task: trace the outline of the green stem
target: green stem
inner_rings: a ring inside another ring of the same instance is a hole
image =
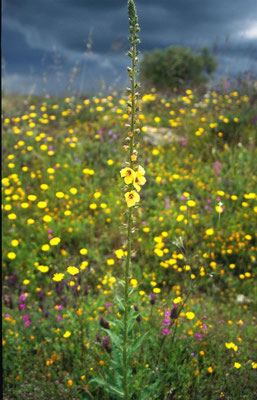
[[[128,221],[127,240],[127,255],[125,267],[125,273],[124,308],[124,321],[123,344],[123,376],[124,396],[125,400],[129,400],[128,383],[127,346],[128,338],[128,294],[129,278],[129,274],[131,259],[131,254],[132,224],[132,206],[129,209]],[[130,157],[130,168],[133,168],[133,163],[132,158],[134,146],[134,139],[133,139],[135,124],[135,66],[136,50],[136,46],[133,42],[132,51],[132,58],[131,95],[131,126],[130,149],[129,153]],[[133,36],[135,36],[136,32],[134,27]],[[131,191],[133,187],[131,183]]]
[[[125,267],[125,287],[124,300],[125,298],[124,307],[124,321],[123,344],[123,378],[124,392],[125,400],[129,399],[128,395],[128,391],[127,368],[127,350],[128,328],[128,294],[129,276],[129,272],[131,252],[131,234],[132,212],[132,208],[129,209],[128,226],[128,238],[127,253],[127,257]]]

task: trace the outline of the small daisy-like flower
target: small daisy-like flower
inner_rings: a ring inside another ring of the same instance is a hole
[[[49,271],[49,267],[48,266],[40,265],[39,265],[37,269],[41,272],[43,273],[47,273]]]
[[[188,312],[187,311],[186,316],[189,320],[194,319],[195,315],[193,312]]]
[[[79,269],[78,268],[73,266],[69,266],[67,269],[67,272],[72,275],[77,275],[79,273]]]
[[[209,236],[213,235],[214,233],[214,229],[212,228],[210,228],[206,230],[206,234]]]
[[[54,274],[54,275],[52,279],[57,282],[61,281],[64,277],[64,274],[62,273],[58,273]]]
[[[61,240],[60,238],[56,237],[52,238],[50,241],[50,245],[55,246],[59,244]]]

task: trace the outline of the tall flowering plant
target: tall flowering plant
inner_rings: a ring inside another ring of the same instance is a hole
[[[129,78],[131,86],[127,88],[128,101],[127,102],[127,112],[130,117],[129,123],[126,124],[127,134],[123,148],[128,154],[128,158],[120,172],[120,175],[124,182],[125,186],[125,200],[127,208],[127,247],[126,260],[124,266],[124,279],[118,281],[121,285],[123,289],[120,295],[116,294],[116,301],[122,318],[118,320],[112,321],[110,325],[106,321],[106,326],[102,325],[111,341],[111,367],[100,377],[92,380],[102,387],[111,395],[127,400],[132,398],[133,386],[133,381],[134,377],[132,373],[131,362],[137,350],[140,348],[147,333],[141,334],[136,334],[133,330],[135,322],[141,322],[141,318],[138,307],[134,305],[132,300],[133,288],[129,287],[129,280],[131,265],[132,239],[133,233],[133,210],[140,201],[140,191],[142,186],[146,183],[145,172],[144,168],[136,162],[138,158],[139,138],[140,130],[138,127],[138,120],[137,115],[139,111],[138,101],[139,95],[137,90],[140,85],[136,81],[138,58],[139,52],[136,48],[140,41],[138,34],[140,30],[138,22],[138,18],[134,0],[128,0],[129,32],[130,32],[129,39],[131,46],[127,54],[131,61],[131,66],[127,68]]]
[[[128,136],[123,150],[129,151],[129,156],[128,165],[120,171],[121,176],[124,180],[126,187],[125,197],[128,209],[127,242],[127,255],[124,274],[124,300],[123,329],[123,387],[125,400],[129,398],[128,383],[128,317],[129,297],[129,276],[131,260],[131,250],[132,228],[133,208],[140,202],[140,197],[139,193],[142,185],[146,184],[145,172],[144,168],[137,164],[137,151],[135,147],[139,147],[139,142],[136,144],[137,135],[141,132],[137,126],[137,113],[139,109],[137,102],[139,94],[137,91],[139,85],[136,81],[138,57],[139,52],[135,47],[141,42],[137,35],[140,30],[135,4],[133,0],[128,0],[129,29],[130,33],[129,39],[131,47],[127,54],[131,59],[131,67],[127,68],[129,78],[132,87],[126,89],[129,97],[127,104],[130,117],[130,122],[127,126],[128,130]]]

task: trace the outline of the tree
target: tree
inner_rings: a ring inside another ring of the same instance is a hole
[[[141,79],[143,84],[146,88],[153,87],[159,90],[164,91],[174,88],[179,88],[195,86],[206,83],[211,75],[217,69],[217,63],[214,57],[210,53],[208,48],[203,48],[199,54],[195,53],[188,47],[187,48],[180,46],[172,46],[164,50],[158,49],[151,52],[144,53],[140,68]]]

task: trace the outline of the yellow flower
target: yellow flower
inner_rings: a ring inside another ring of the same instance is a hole
[[[155,250],[154,248],[154,252],[160,257],[162,257],[164,253],[163,252],[161,249],[156,248]]]
[[[208,371],[209,373],[213,373],[214,371],[212,367],[208,367]]]
[[[130,191],[125,194],[125,198],[127,203],[127,206],[130,207],[134,206],[140,201],[140,197],[138,193],[135,191]]]
[[[235,362],[234,365],[234,367],[238,369],[241,368],[241,364],[237,362]]]
[[[44,251],[48,251],[50,248],[51,247],[47,244],[43,244],[45,245],[42,245],[41,250]]]
[[[159,292],[160,294],[161,290],[160,288],[155,288],[154,287],[153,292],[158,294]]]
[[[140,165],[139,164],[137,171],[138,174],[145,175],[145,171],[143,167]]]
[[[124,254],[124,251],[121,249],[119,249],[115,251],[115,254],[118,259],[122,258]]]
[[[41,201],[40,202],[39,201],[37,205],[39,208],[43,208],[42,209],[47,207],[47,203],[45,201]]]
[[[77,189],[75,188],[71,188],[70,191],[70,193],[74,195],[77,194]]]
[[[212,228],[210,228],[206,230],[206,234],[209,236],[213,235],[214,233],[214,229]]]
[[[60,199],[64,197],[64,193],[62,192],[57,192],[56,195],[57,198],[61,198]]]
[[[71,332],[67,331],[66,331],[63,336],[65,338],[67,338],[71,336]]]
[[[35,195],[28,195],[28,200],[33,201],[35,201],[37,198],[37,196]]]
[[[97,199],[101,197],[101,192],[95,192],[94,194],[94,198]]]
[[[196,204],[196,202],[192,200],[188,200],[187,204],[188,204],[189,207],[194,207]]]
[[[134,180],[133,185],[136,189],[138,191],[142,190],[141,189],[140,185],[141,186],[143,186],[146,182],[146,178],[138,171],[137,171],[134,176]]]
[[[89,261],[83,261],[80,266],[80,269],[83,270],[87,267],[89,263],[87,262]]]
[[[59,244],[61,240],[60,238],[56,237],[52,238],[50,241],[50,245],[55,246]]]
[[[48,266],[40,265],[39,264],[38,269],[39,271],[43,273],[45,273],[49,271],[49,267]]]
[[[43,221],[46,222],[51,222],[52,221],[52,217],[48,215],[46,215],[43,217]]]
[[[245,236],[246,241],[247,240],[251,240],[252,238],[252,236],[248,234]]]
[[[176,298],[172,301],[176,304],[179,303],[183,300],[182,299],[180,296]]]
[[[189,320],[194,319],[195,315],[193,312],[188,312],[187,311],[186,316]]]
[[[121,177],[125,179],[124,180],[127,185],[132,183],[134,179],[135,173],[131,168],[123,168],[120,172]]]
[[[116,262],[112,259],[107,259],[107,265],[111,266],[112,265]]]
[[[215,209],[217,213],[222,213],[223,211],[222,207],[220,204],[216,206]]]
[[[7,256],[8,258],[12,260],[16,258],[16,254],[13,252],[9,252]]]
[[[89,251],[85,248],[81,248],[83,249],[80,249],[80,254],[82,255],[86,255],[88,252]]]
[[[69,266],[67,269],[67,272],[72,275],[77,275],[79,273],[79,269],[78,268],[73,266]]]
[[[8,219],[13,220],[17,218],[16,214],[12,213],[8,215]]]
[[[57,282],[61,281],[64,277],[64,274],[62,273],[56,273],[52,279]]]

